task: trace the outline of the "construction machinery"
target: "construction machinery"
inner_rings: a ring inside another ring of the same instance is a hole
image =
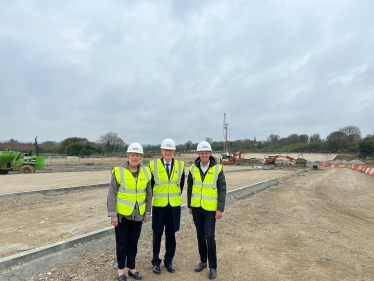
[[[36,170],[44,169],[44,158],[41,156],[32,156],[32,151],[28,153],[19,152],[15,151],[0,151],[0,174],[7,174],[11,171],[18,171],[22,174],[35,173]]]
[[[275,161],[277,160],[275,159],[281,158],[290,159],[288,160],[294,161],[294,158],[293,158],[289,156],[278,155],[274,156],[269,156],[266,158],[265,156],[265,160],[264,164],[267,165],[276,165]]]
[[[37,141],[37,137],[36,136],[34,145],[36,149],[37,156],[32,156],[32,149],[29,153],[14,151],[0,151],[0,174],[7,174],[11,171],[18,171],[23,174],[35,173],[36,170],[40,170],[44,168],[44,157],[39,156],[39,149]]]
[[[237,152],[233,153],[235,154],[230,154],[228,151],[228,128],[229,124],[227,123],[226,122],[226,113],[224,113],[223,128],[223,134],[225,141],[224,149],[224,153],[220,156],[220,162],[224,165],[232,165],[237,164],[235,165],[240,165],[241,157],[241,151]]]
[[[299,154],[297,159],[295,161],[295,166],[300,167],[306,167],[307,165],[307,160],[303,158],[303,155],[301,154]]]
[[[241,151],[237,152],[236,152],[233,154],[225,153],[221,155],[221,163],[224,165],[232,165],[237,164],[235,165],[240,165],[241,157]]]

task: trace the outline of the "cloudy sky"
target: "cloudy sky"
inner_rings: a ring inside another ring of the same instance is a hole
[[[53,140],[58,141],[70,137],[85,137],[94,142],[106,132],[116,132],[126,143],[135,142],[156,144],[169,137],[182,144],[188,140],[197,142],[211,136],[215,140],[223,140],[222,128],[224,112],[229,124],[229,139],[234,140],[247,138],[261,140],[274,133],[286,138],[291,133],[306,134],[320,133],[323,139],[331,132],[348,125],[358,126],[364,135],[373,132],[374,109],[374,1],[327,1],[253,1],[222,0],[213,1],[193,0],[185,1],[167,0],[132,1],[118,0],[94,1],[0,0],[0,105],[1,111],[0,140],[14,139],[32,141],[37,134],[39,141]]]

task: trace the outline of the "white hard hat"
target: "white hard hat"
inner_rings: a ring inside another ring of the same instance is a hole
[[[168,138],[164,140],[161,144],[161,149],[176,150],[176,146],[174,141],[171,139]]]
[[[211,145],[206,141],[202,141],[198,144],[197,148],[197,152],[202,151],[212,151]]]
[[[135,143],[132,143],[128,146],[127,153],[133,153],[144,154],[143,152],[143,148],[139,143],[133,142]]]

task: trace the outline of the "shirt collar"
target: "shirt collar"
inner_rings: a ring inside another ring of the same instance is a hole
[[[201,168],[205,168],[205,169],[209,168],[210,162],[207,162],[209,163],[205,166],[201,163],[203,162],[200,162],[200,166]]]
[[[169,164],[171,165],[172,161],[172,158],[169,163],[165,161],[164,157],[163,160],[164,165]]]

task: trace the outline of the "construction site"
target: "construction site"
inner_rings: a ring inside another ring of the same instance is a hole
[[[241,154],[241,164],[237,156],[235,163],[223,166],[227,184],[227,206],[222,219],[217,222],[216,233],[220,280],[372,280],[374,275],[373,261],[374,253],[372,234],[374,230],[374,170],[370,165],[350,164],[337,165],[336,154],[310,154],[301,155],[306,163],[300,167],[294,164],[301,156],[290,154],[286,158],[278,156],[279,164],[266,168],[266,160],[271,157],[258,154]],[[126,162],[126,157],[99,159],[103,163],[86,164],[81,158],[79,165],[75,163],[67,164],[55,162],[34,173],[21,174],[16,171],[0,176],[0,238],[0,280],[117,280],[114,235],[114,231],[107,216],[106,201],[112,168]],[[196,240],[196,232],[186,206],[186,190],[182,194],[182,216],[181,229],[177,234],[177,249],[174,263],[177,271],[174,275],[164,271],[159,277],[152,274],[152,237],[151,222],[145,223],[140,239],[137,266],[142,272],[144,280],[205,280],[207,276],[192,271],[199,259]],[[178,154],[175,158],[186,163],[186,175],[197,154]],[[142,158],[145,165],[158,155]],[[318,167],[314,170],[313,163],[318,163]],[[214,153],[217,160],[222,156]]]

